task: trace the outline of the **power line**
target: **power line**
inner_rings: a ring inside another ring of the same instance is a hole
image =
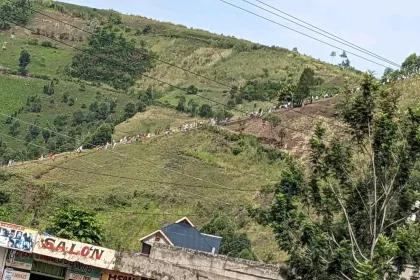
[[[243,110],[237,108],[233,108],[225,104],[200,95],[194,95],[199,97],[210,101],[220,105],[239,112],[247,114],[247,112]],[[140,75],[145,77],[159,82],[181,90],[188,93],[187,90],[169,83],[142,73]],[[50,38],[45,35],[40,35],[77,50],[81,52],[88,53],[82,49],[81,49],[59,40],[55,38]],[[108,61],[121,66],[119,63],[115,63],[115,61],[111,60],[106,57],[101,57],[97,55],[87,54],[99,59]],[[33,29],[23,26],[9,19],[5,19],[5,20],[30,31],[35,32]],[[28,123],[34,126],[39,127],[45,130],[73,139],[76,139],[69,136],[55,132],[45,128],[43,128],[32,123]],[[283,124],[280,125],[287,129],[301,133],[306,134],[300,130],[294,129]],[[170,169],[173,172],[177,173],[177,171]],[[14,117],[6,116],[11,118],[18,119]],[[313,118],[320,120],[318,118],[314,117]],[[159,167],[165,169],[169,168]],[[5,115],[5,114],[0,113],[0,114]],[[92,144],[88,143],[94,146],[96,146]]]
[[[171,185],[188,187],[197,188],[218,189],[230,191],[254,192],[259,191],[258,189],[247,190],[239,188],[217,187],[181,183],[177,183],[165,181],[153,180],[133,177],[114,175],[104,173],[100,173],[95,171],[90,171],[59,166],[58,165],[44,164],[45,163],[35,161],[35,163],[43,165],[52,166],[50,167],[66,170],[82,173],[115,178],[120,179],[132,180],[137,182],[141,181],[142,182],[155,183]],[[18,140],[19,141],[24,142],[37,147],[47,150],[45,147],[30,142],[25,140],[2,133],[0,135]]]
[[[206,181],[200,178],[195,177],[172,169],[154,165],[157,167],[161,169],[167,170],[193,179],[209,183],[209,184],[216,185],[223,187],[222,185],[214,183],[215,182]],[[232,108],[229,106],[220,102],[211,99],[200,95],[195,95],[197,96],[223,106],[246,114],[247,112],[243,110],[236,108]],[[156,78],[150,76],[145,74],[139,74],[142,76],[152,79],[183,91],[188,92],[187,90]],[[78,51],[86,53],[83,49],[78,48],[55,38],[49,38],[48,36],[41,34],[43,36],[59,43],[65,45]],[[38,125],[20,120],[29,124],[57,134],[72,139],[77,139],[73,137],[63,134],[38,126]],[[123,68],[120,63],[109,59],[106,57],[101,57],[97,55],[89,54],[88,55],[95,57],[102,60],[106,60]],[[3,19],[32,32],[35,32],[35,30],[19,24],[9,19]],[[293,131],[306,135],[306,133],[302,130],[298,130],[282,124],[280,126]],[[141,160],[136,158],[137,160],[145,162],[149,164],[153,165],[152,163],[145,160]],[[122,156],[127,156],[117,152],[111,151]],[[18,118],[7,116],[8,117],[19,120]],[[1,113],[0,114],[6,116],[5,114]],[[318,118],[312,117],[314,118],[319,120]],[[93,146],[95,145],[88,143]]]
[[[205,76],[192,71],[174,64],[158,58],[158,57],[136,50],[135,52],[163,63],[170,66],[205,79],[225,87],[231,89],[235,89],[231,86],[226,84]],[[73,25],[61,20],[57,19],[39,11],[32,8],[28,8],[31,10],[56,21],[72,27],[73,28],[91,35],[95,34],[77,26]],[[295,109],[290,109],[298,113],[304,115],[311,118],[316,119],[323,122],[328,123],[341,129],[346,129],[343,127],[329,122],[313,116],[309,114],[306,114]],[[196,96],[209,100],[218,104],[243,113],[247,115],[247,112],[233,108],[224,104],[219,103],[211,99],[204,97],[200,95],[196,95]],[[180,88],[158,80],[153,79],[160,82],[182,90],[188,92],[184,89]],[[107,38],[103,38],[111,43],[115,43]],[[237,89],[241,93],[248,93],[239,89]],[[278,105],[275,103],[270,101],[274,105]],[[14,1],[8,0],[12,2]],[[44,36],[48,38],[50,37]]]
[[[89,173],[95,175],[99,175],[111,177],[118,177],[122,179],[126,179],[138,181],[140,180],[144,181],[174,185],[193,187],[208,188],[212,188],[210,187],[193,185],[183,184],[179,184],[175,183],[158,181],[154,180],[146,180],[138,178],[128,177],[122,176],[118,176],[93,172],[88,172],[85,170],[80,170],[69,168],[64,167],[56,165],[47,164],[40,162],[35,161],[35,163],[42,165],[46,165],[54,168],[70,170],[77,172]],[[177,192],[183,193],[190,196],[191,195],[199,198],[203,200],[208,201],[207,204],[214,205],[218,207],[222,207],[218,200],[214,200],[206,196],[203,196],[196,193],[187,192],[181,189],[176,189]],[[8,137],[13,138],[19,141],[28,143],[30,145],[36,146],[41,148],[46,150],[46,148],[30,142],[25,140],[19,139],[19,138],[0,133],[2,135]],[[261,191],[259,190],[249,190],[229,188],[223,188],[223,190],[231,190],[248,192]],[[230,205],[230,203],[226,202],[225,205]],[[218,187],[213,189],[219,189]]]
[[[370,56],[372,56],[387,63],[391,64],[401,69],[401,65],[378,55],[343,39],[328,32],[313,25],[309,23],[299,19],[283,11],[263,2],[259,0],[254,0],[277,11],[288,16],[301,22],[325,33],[332,36],[331,37],[321,33],[321,32],[315,30],[297,22],[280,15],[262,7],[250,2],[246,0],[241,0],[253,6],[268,12],[295,24],[316,33],[335,41],[364,53]],[[344,42],[340,42],[340,40]]]
[[[299,34],[322,43],[334,48],[341,50],[360,58],[370,62],[376,64],[385,68],[387,68],[388,67],[384,65],[364,57],[351,52],[344,49],[331,44],[327,42],[321,40],[310,35],[308,35],[302,32],[287,26],[275,21],[263,16],[231,3],[224,0],[218,0],[225,3],[226,4],[234,7],[241,10],[258,17],[273,23],[277,25],[290,30]]]

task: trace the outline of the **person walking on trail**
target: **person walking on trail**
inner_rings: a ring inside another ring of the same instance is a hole
[[[55,161],[55,157],[52,152],[50,152],[49,157],[53,162]]]
[[[114,149],[115,148],[117,144],[115,140],[116,139],[112,140],[112,149]]]

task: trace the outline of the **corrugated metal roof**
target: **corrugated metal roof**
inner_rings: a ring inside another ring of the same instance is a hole
[[[174,245],[175,246],[180,247],[187,248],[200,251],[211,252],[213,247],[215,248],[215,253],[219,252],[222,237],[219,237],[210,235],[202,234],[194,227],[187,223],[182,222],[180,223],[176,223],[166,226],[161,229]]]

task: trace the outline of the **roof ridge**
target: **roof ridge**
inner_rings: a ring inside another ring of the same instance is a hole
[[[223,237],[216,235],[199,232],[203,235],[204,235],[218,238],[223,239]]]

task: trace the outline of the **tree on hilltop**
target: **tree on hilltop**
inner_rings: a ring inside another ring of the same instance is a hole
[[[336,52],[334,51],[332,51],[330,55],[332,58],[332,64],[334,61],[335,56],[336,58]]]

